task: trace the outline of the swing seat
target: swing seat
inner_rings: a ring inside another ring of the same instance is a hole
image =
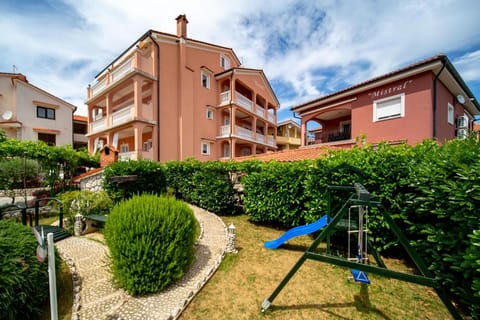
[[[363,283],[370,284],[370,281],[366,272],[354,269],[352,269],[351,272],[353,276],[354,281]]]

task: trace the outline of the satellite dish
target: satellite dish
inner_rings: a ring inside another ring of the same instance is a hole
[[[457,100],[460,104],[464,104],[466,100],[465,101],[465,97],[461,94],[458,94],[456,98]]]
[[[2,115],[2,119],[6,121],[10,120],[11,119],[13,115],[12,111],[6,110],[8,111],[5,111]]]

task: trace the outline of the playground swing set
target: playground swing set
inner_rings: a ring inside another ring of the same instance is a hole
[[[409,256],[423,275],[415,275],[387,269],[378,252],[368,238],[368,208],[382,209],[380,202],[374,200],[371,195],[361,183],[356,183],[352,186],[327,186],[327,192],[328,206],[327,213],[314,223],[293,228],[275,240],[265,242],[264,246],[268,249],[273,249],[277,248],[290,239],[297,236],[308,234],[321,230],[315,239],[287,274],[269,297],[262,302],[261,313],[266,312],[274,300],[307,259],[333,264],[351,269],[353,281],[361,284],[360,294],[364,296],[367,291],[370,280],[367,273],[371,273],[387,277],[430,287],[434,289],[454,319],[463,319],[460,315],[448,297],[445,290],[433,276],[422,259],[408,241],[392,218],[385,210],[381,210],[382,216]],[[337,229],[346,229],[348,237],[347,259],[331,255],[330,237]],[[335,215],[332,215],[332,191],[350,191],[350,195]],[[324,240],[328,244],[324,253],[318,253],[316,249]],[[377,266],[368,264],[368,249],[376,261]],[[357,241],[356,250],[352,250],[350,242],[356,235]],[[343,218],[348,214],[348,219]]]

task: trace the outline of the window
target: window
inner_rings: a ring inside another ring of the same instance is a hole
[[[226,56],[222,55],[220,57],[220,64],[223,69],[230,69],[230,61]]]
[[[148,139],[150,140],[145,141],[143,145],[143,151],[150,151],[152,147],[152,140]]]
[[[214,116],[214,112],[211,108],[207,108],[206,112],[206,116],[208,120],[213,120]]]
[[[129,145],[125,143],[123,143],[122,145],[121,143],[120,149],[120,153],[128,153],[129,151]]]
[[[37,117],[40,118],[50,119],[55,120],[55,109],[51,108],[41,107],[42,106],[37,106]]]
[[[404,93],[399,95],[374,101],[373,106],[373,120],[374,122],[391,119],[393,118],[404,117],[405,113],[404,98]]]
[[[454,108],[452,104],[448,103],[448,115],[447,119],[448,123],[453,125],[454,123]]]
[[[47,143],[47,145],[51,146],[55,146],[56,144],[56,135],[54,134],[40,133],[39,131],[38,136],[38,140]]]
[[[202,86],[206,88],[210,88],[210,75],[204,71],[202,71],[201,74],[201,82]]]
[[[210,143],[205,141],[202,141],[201,144],[201,154],[204,155],[210,155]]]

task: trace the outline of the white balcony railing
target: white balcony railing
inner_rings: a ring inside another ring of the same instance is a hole
[[[253,131],[236,125],[235,128],[235,133],[239,136],[248,139],[253,139]]]
[[[275,140],[273,137],[269,136],[267,142],[268,145],[274,146],[276,145]]]
[[[100,81],[96,82],[92,87],[91,89],[92,95],[93,96],[97,94],[101,91],[106,88],[107,84],[107,79],[106,77]]]
[[[120,161],[137,160],[137,153],[134,151],[130,151],[132,152],[123,152],[119,153],[119,159]]]
[[[121,78],[127,73],[132,70],[133,70],[133,66],[132,64],[133,60],[133,56],[128,59],[121,65],[113,70],[112,73],[112,82],[118,81]]]
[[[220,137],[228,137],[230,134],[230,125],[224,125],[220,127]]]
[[[101,119],[95,121],[90,124],[91,128],[90,132],[96,132],[106,129],[105,118],[101,118]]]
[[[268,114],[268,120],[272,122],[274,122],[275,118],[273,114],[269,113]]]
[[[133,109],[133,105],[130,105],[114,112],[111,116],[111,125],[113,126],[117,125],[122,124],[133,119],[132,113]]]
[[[265,116],[265,109],[257,104],[256,107],[256,114],[262,117],[263,119]]]
[[[228,104],[230,100],[230,91],[227,91],[220,93],[220,105]]]
[[[256,141],[261,143],[265,143],[265,136],[263,134],[257,133],[256,136]]]
[[[250,111],[252,111],[252,107],[253,103],[250,99],[244,96],[238,92],[235,92],[235,101],[237,104]]]

